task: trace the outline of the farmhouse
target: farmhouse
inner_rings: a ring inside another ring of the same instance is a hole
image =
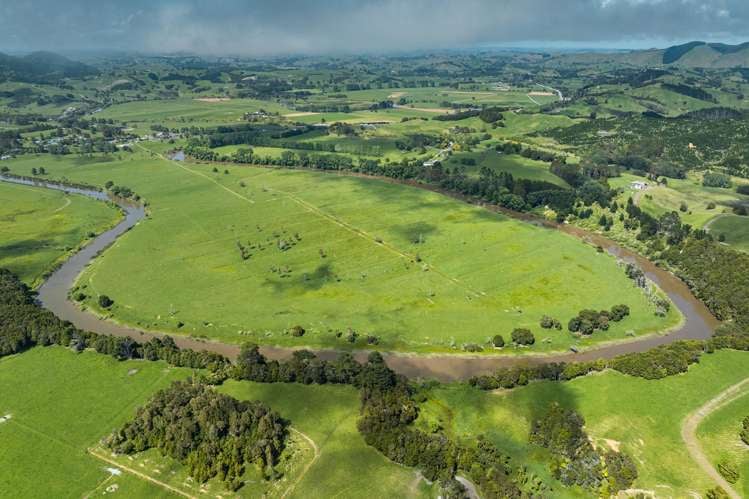
[[[648,188],[648,183],[643,181],[632,181],[630,185],[632,189],[637,190],[644,190]]]

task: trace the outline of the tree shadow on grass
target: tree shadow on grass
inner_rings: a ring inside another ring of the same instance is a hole
[[[291,277],[277,277],[270,279],[266,279],[263,285],[271,287],[275,293],[285,293],[297,289],[306,291],[317,290],[332,282],[336,281],[337,277],[334,272],[331,263],[325,262],[317,267],[313,273],[298,273]]]
[[[35,251],[46,248],[53,247],[58,244],[56,241],[49,239],[29,239],[16,241],[6,244],[0,244],[0,257],[12,257],[23,256]]]

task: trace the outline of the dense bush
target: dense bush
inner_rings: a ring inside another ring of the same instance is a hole
[[[747,445],[749,445],[749,415],[743,419],[742,423],[742,427],[740,433],[740,437],[743,442]]]
[[[636,467],[631,459],[625,454],[610,451],[602,455],[594,448],[584,430],[584,420],[578,413],[554,403],[542,417],[532,422],[529,443],[541,446],[549,450],[553,457],[552,472],[556,478],[566,485],[576,485],[599,492],[607,496],[629,487],[637,477]]]
[[[545,315],[541,318],[540,322],[540,326],[545,329],[550,329],[555,328],[553,329],[562,330],[562,326],[559,320]]]
[[[730,176],[723,174],[715,172],[708,172],[704,174],[702,184],[703,186],[708,187],[728,188],[732,187],[732,182]]]
[[[570,320],[568,324],[568,330],[571,332],[578,332],[584,335],[589,335],[593,333],[597,330],[608,330],[610,321],[618,322],[628,316],[630,311],[628,306],[623,304],[612,307],[611,311],[605,311],[583,310],[575,317]]]
[[[664,258],[679,269],[682,277],[695,294],[711,311],[719,320],[733,320],[740,325],[749,327],[749,254],[738,252],[707,239],[688,238],[683,244],[671,248],[663,253]]]
[[[114,302],[111,298],[106,295],[100,295],[98,299],[98,303],[100,307],[105,308],[110,308],[114,303]]]
[[[535,343],[535,337],[529,329],[521,328],[517,328],[512,331],[511,336],[513,342],[518,345],[531,345]]]
[[[274,475],[273,468],[286,443],[287,423],[261,402],[241,401],[217,392],[202,384],[189,381],[177,381],[165,390],[161,390],[144,406],[138,409],[135,418],[109,436],[104,443],[116,453],[132,454],[154,448],[159,449],[162,455],[168,456],[186,465],[190,475],[201,483],[217,476],[234,490],[240,487],[246,463],[254,463],[263,468],[268,476]]]

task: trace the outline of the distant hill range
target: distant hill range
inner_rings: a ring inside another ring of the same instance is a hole
[[[598,52],[568,54],[558,57],[567,62],[590,63],[621,63],[639,66],[655,67],[660,66],[676,66],[696,68],[731,68],[736,67],[749,68],[749,42],[734,45],[695,41],[662,49],[637,50],[628,52],[602,53]]]
[[[71,60],[61,55],[49,52],[41,52],[41,51],[18,57],[0,53],[0,82],[9,80],[16,81],[45,83],[64,78],[74,78],[96,74],[98,72],[95,68],[79,62]]]

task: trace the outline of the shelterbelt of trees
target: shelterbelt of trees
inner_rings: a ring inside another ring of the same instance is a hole
[[[238,480],[246,463],[258,463],[272,477],[272,466],[285,443],[286,425],[269,407],[251,402],[246,404],[207,393],[203,385],[221,383],[228,378],[265,383],[347,384],[360,388],[362,405],[358,428],[365,441],[395,462],[418,468],[429,480],[439,480],[448,495],[462,491],[462,485],[454,478],[458,473],[471,479],[486,497],[518,497],[548,493],[548,485],[531,478],[522,463],[512,463],[509,457],[488,440],[458,441],[441,432],[425,433],[412,425],[419,413],[418,386],[389,369],[380,354],[374,351],[363,365],[345,352],[333,361],[321,360],[309,351],[298,351],[287,361],[267,360],[255,345],[244,345],[235,363],[215,353],[179,349],[169,337],[140,343],[130,338],[111,337],[79,330],[36,304],[33,292],[8,270],[0,270],[0,355],[14,354],[35,346],[60,345],[79,352],[87,347],[119,359],[163,360],[172,365],[201,369],[200,373],[191,384],[180,384],[160,393],[120,430],[109,437],[108,444],[115,450],[128,453],[155,447],[186,464],[195,478],[201,481],[219,475],[232,489],[242,485]],[[562,483],[579,485],[596,493],[607,495],[628,487],[637,476],[636,466],[627,455],[612,452],[602,453],[585,445],[580,414],[552,407],[534,423],[530,443],[547,447],[553,456],[552,471]],[[625,355],[608,362],[553,364],[531,368],[506,369],[471,381],[480,388],[511,387],[537,379],[564,380],[610,367],[626,374],[652,379],[683,372],[703,354],[721,348],[749,350],[749,336],[741,327],[724,327],[717,336],[707,341],[679,342],[643,353]],[[214,417],[218,420],[235,417],[244,428],[264,428],[266,439],[235,439],[225,434],[209,436],[200,430],[197,439],[182,447],[174,433],[181,424],[194,424],[206,429]],[[157,414],[165,417],[159,428],[148,429],[144,422]],[[231,459],[214,452],[215,446],[239,449]],[[223,408],[219,413],[204,413],[204,407],[213,404]]]

